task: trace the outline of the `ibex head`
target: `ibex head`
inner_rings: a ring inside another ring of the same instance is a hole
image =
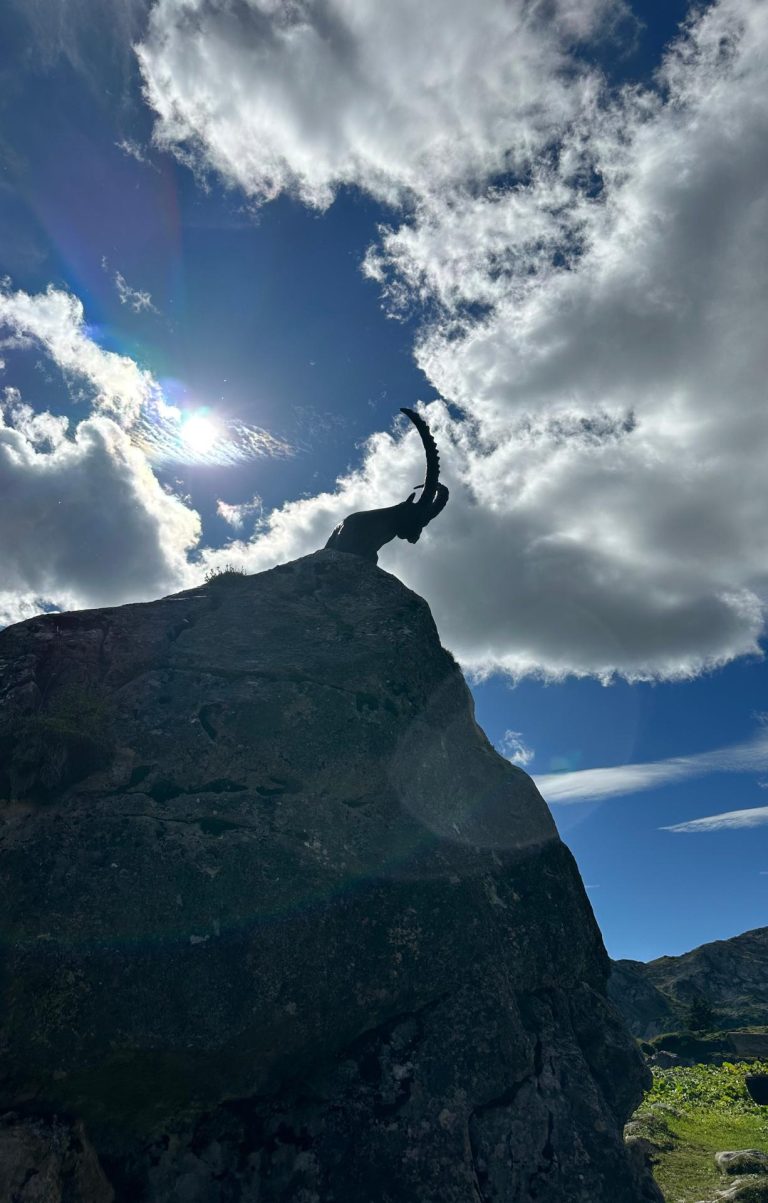
[[[413,543],[417,542],[423,529],[444,507],[448,499],[448,489],[439,482],[439,470],[440,464],[437,446],[426,422],[412,409],[401,406],[401,411],[413,422],[421,437],[426,456],[426,473],[423,485],[418,486],[400,508],[397,535]],[[419,499],[415,501],[415,493],[419,489],[421,493]]]
[[[379,549],[396,537],[416,543],[423,529],[444,507],[448,499],[448,489],[439,482],[439,457],[436,445],[427,425],[421,417],[411,409],[403,408],[402,412],[406,414],[419,431],[425,449],[427,464],[424,484],[417,487],[404,502],[383,508],[358,512],[348,516],[335,528],[325,546],[329,549],[354,554],[377,564]],[[422,494],[415,500],[417,490]]]

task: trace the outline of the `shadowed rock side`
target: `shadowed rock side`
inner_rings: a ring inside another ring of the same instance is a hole
[[[0,1117],[0,1200],[4,1203],[114,1203],[114,1191],[106,1179],[95,1152],[82,1131],[82,1125],[70,1123],[61,1118],[25,1118],[9,1113]]]
[[[635,1203],[660,1197],[626,1157],[620,1130],[639,1100],[648,1073],[604,991],[609,964],[574,864],[530,778],[496,754],[474,722],[470,695],[452,657],[442,649],[427,605],[393,577],[353,555],[323,551],[255,577],[228,579],[154,603],[36,618],[0,633],[0,878],[3,892],[0,1021],[0,1110],[13,1110],[24,1140],[60,1115],[94,1146],[118,1203],[533,1203]],[[86,1203],[101,1203],[105,1188],[99,1176]]]

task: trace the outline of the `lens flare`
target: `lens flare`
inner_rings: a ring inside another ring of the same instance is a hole
[[[182,441],[185,446],[196,453],[203,453],[210,450],[216,442],[219,435],[216,425],[211,419],[201,414],[193,414],[183,420],[180,431]]]

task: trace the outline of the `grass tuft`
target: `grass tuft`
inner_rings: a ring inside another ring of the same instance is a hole
[[[219,568],[212,568],[205,572],[205,583],[227,584],[239,580],[248,575],[245,570],[230,563],[228,563]]]

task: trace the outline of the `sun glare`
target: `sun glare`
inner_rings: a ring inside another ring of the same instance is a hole
[[[215,423],[203,415],[195,414],[183,421],[180,432],[183,443],[192,451],[200,453],[210,450],[217,437],[217,429]]]

